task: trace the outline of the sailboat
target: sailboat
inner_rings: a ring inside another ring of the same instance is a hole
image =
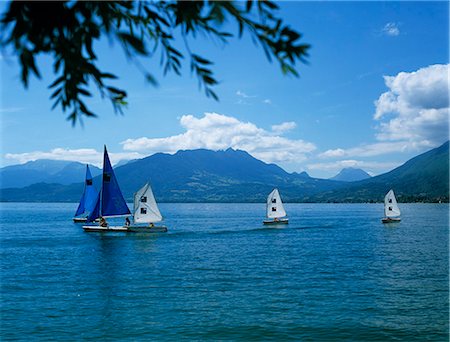
[[[386,195],[384,199],[384,206],[385,218],[382,219],[382,223],[388,223],[397,222],[401,221],[400,217],[399,217],[401,213],[396,200],[393,190],[391,189]]]
[[[98,194],[93,184],[92,176],[88,165],[86,165],[86,174],[84,188],[82,196],[79,203],[77,210],[73,219],[74,222],[78,223],[87,221],[87,218],[90,214],[96,203],[97,198]]]
[[[143,187],[136,192],[134,196],[133,221],[132,225],[128,226],[128,231],[151,232],[167,232],[167,227],[163,226],[156,226],[155,223],[159,222],[163,219],[158,207],[150,185],[148,182]],[[139,225],[139,223],[145,223],[149,225]]]
[[[266,213],[268,220],[263,220],[263,224],[267,225],[280,224],[288,224],[288,218],[283,218],[287,215],[282,202],[278,189],[274,189],[268,196],[266,206]]]
[[[103,227],[102,222],[105,218],[114,217],[127,216],[131,214],[122,194],[109,159],[106,147],[105,145],[104,150],[103,170],[102,177],[102,184],[101,189],[97,197],[94,208],[87,218],[87,222],[93,222],[97,219],[100,219],[100,225],[88,225],[82,227],[86,231],[127,231],[127,227],[121,226],[110,226],[106,224]]]

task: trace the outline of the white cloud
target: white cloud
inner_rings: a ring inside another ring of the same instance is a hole
[[[150,138],[144,137],[136,139],[128,139],[122,142],[124,150],[129,151],[139,151],[148,153],[161,152],[173,153],[181,149],[193,149],[204,148],[213,150],[217,150],[231,148],[244,150],[250,153],[255,157],[263,160],[267,162],[292,161],[292,160],[299,161],[305,159],[305,155],[316,149],[314,144],[300,140],[291,140],[273,132],[270,132],[258,127],[254,124],[249,122],[243,122],[233,117],[214,113],[205,113],[202,118],[197,118],[192,115],[183,115],[180,120],[180,124],[186,131],[180,134],[163,138]]]
[[[346,151],[344,149],[338,148],[337,149],[329,150],[320,154],[319,155],[320,158],[336,158],[343,157],[346,155]]]
[[[398,27],[398,24],[393,22],[390,22],[385,25],[382,31],[385,34],[389,36],[398,36],[400,33],[400,31]]]
[[[328,150],[320,154],[319,153],[319,158],[331,158],[354,157],[371,157],[389,154],[394,153],[404,152],[415,151],[426,148],[430,148],[434,146],[426,142],[415,143],[407,141],[400,141],[396,142],[384,142],[362,145],[361,146],[347,149],[340,149],[342,148]]]
[[[449,103],[449,65],[432,65],[413,72],[401,72],[394,76],[384,76],[385,83],[389,90],[381,95],[375,102],[376,108],[374,118],[378,123],[375,135],[378,142],[347,149],[340,148],[329,150],[319,155],[320,158],[369,157],[392,153],[418,151],[438,146],[449,139],[449,116],[450,112]]]
[[[4,158],[13,160],[21,164],[31,161],[42,159],[76,161],[83,163],[89,163],[101,167],[103,160],[103,152],[96,151],[95,149],[75,149],[55,148],[48,152],[38,151],[17,154],[7,153]],[[113,165],[122,160],[128,160],[142,158],[144,156],[136,152],[114,153],[107,152]]]
[[[263,102],[265,104],[271,105],[272,103],[273,102],[269,99],[264,99]]]
[[[337,173],[344,168],[352,167],[355,168],[361,168],[367,171],[369,170],[371,174],[378,173],[373,171],[380,171],[389,170],[396,167],[401,163],[389,162],[361,161],[362,160],[340,160],[332,162],[324,163],[316,163],[308,164],[307,167],[310,170],[333,171]]]
[[[379,131],[376,138],[381,141],[389,141],[402,140],[431,145],[436,145],[448,139],[449,109],[449,65],[432,65],[413,72],[401,72],[395,76],[384,76],[385,82],[389,90],[381,95],[375,103],[376,107],[374,118],[380,121]]]
[[[272,125],[271,128],[273,132],[278,133],[282,133],[293,129],[297,127],[297,125],[296,123],[291,121],[292,122],[284,122],[278,125]]]

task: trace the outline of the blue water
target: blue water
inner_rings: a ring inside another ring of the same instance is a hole
[[[70,221],[77,204],[24,204],[2,203],[1,210],[1,340],[68,340],[91,339],[118,340],[263,340],[447,341],[449,326],[448,257],[449,225],[447,204],[401,204],[403,220],[399,224],[383,225],[380,221],[383,210],[381,204],[286,204],[291,223],[283,229],[262,227],[264,204],[160,204],[168,230],[167,234],[86,233]]]

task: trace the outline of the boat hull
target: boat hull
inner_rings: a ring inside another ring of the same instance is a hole
[[[287,219],[271,220],[264,220],[263,223],[265,225],[273,225],[284,224],[288,224],[288,219],[286,218]]]
[[[87,232],[128,232],[151,233],[158,233],[167,232],[167,227],[163,226],[156,226],[152,227],[146,226],[110,226],[104,227],[93,225],[86,225],[88,226],[83,226],[83,230]]]
[[[87,218],[78,217],[74,217],[73,220],[74,223],[87,223]],[[99,219],[95,219],[94,222],[99,222]]]
[[[394,223],[399,222],[402,220],[399,218],[384,218],[380,221],[382,221],[382,223]]]
[[[89,225],[87,226],[83,226],[83,230],[89,232],[127,232],[128,229],[126,227],[122,226],[110,226],[104,227],[96,225]]]

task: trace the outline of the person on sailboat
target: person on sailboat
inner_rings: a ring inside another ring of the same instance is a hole
[[[130,221],[128,217],[126,217],[125,222],[125,226],[130,226]]]
[[[101,217],[100,220],[99,225],[102,227],[107,227],[108,225],[106,220],[104,219],[106,218]]]

